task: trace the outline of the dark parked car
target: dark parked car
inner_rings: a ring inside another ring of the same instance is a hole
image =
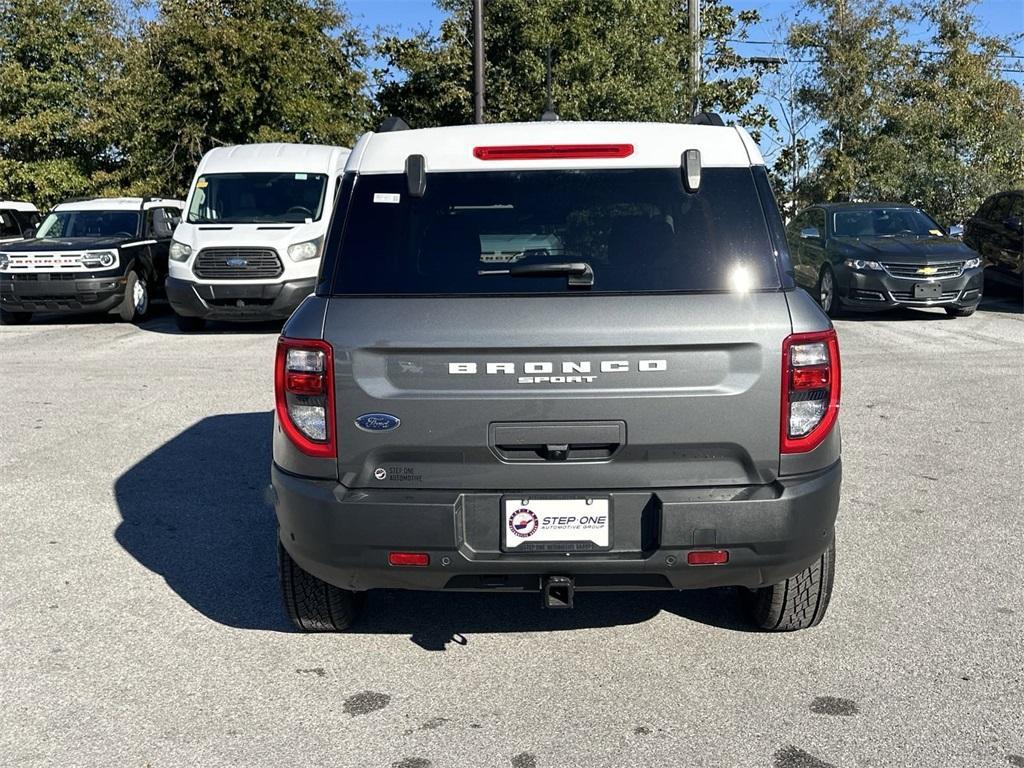
[[[982,297],[983,273],[980,256],[965,244],[954,238],[922,210],[909,205],[876,203],[835,203],[812,206],[797,215],[786,229],[797,283],[811,291],[828,315],[835,316],[845,309],[874,311],[906,306],[942,306],[950,316],[961,317],[973,314]]]
[[[1024,286],[1022,271],[1024,264],[1024,189],[993,194],[983,202],[976,214],[966,222],[964,241],[982,256],[987,276],[1003,282],[1008,282],[1019,287]]]

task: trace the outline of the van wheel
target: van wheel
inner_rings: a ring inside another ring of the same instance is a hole
[[[826,266],[820,271],[817,287],[817,298],[818,302],[827,315],[833,318],[837,317],[841,314],[841,310],[837,293],[838,287],[834,273],[830,266]]]
[[[825,615],[830,601],[833,587],[835,564],[835,539],[819,558],[799,574],[771,586],[753,590],[743,590],[744,603],[753,623],[761,629],[768,631],[790,631],[804,629],[817,625]]]
[[[124,298],[118,309],[118,313],[121,320],[127,322],[137,322],[144,319],[149,310],[149,293],[146,278],[134,270],[130,270],[126,277]]]
[[[955,307],[945,307],[945,311],[948,316],[955,318],[969,317],[975,313],[976,307],[961,308]]]
[[[21,325],[29,323],[32,317],[32,312],[17,312],[5,310],[0,310],[0,324],[5,325]]]
[[[201,331],[205,326],[205,319],[201,317],[188,316],[184,316],[176,314],[176,322],[179,330],[187,333]]]
[[[364,604],[364,594],[338,588],[319,579],[306,572],[297,565],[279,541],[278,546],[278,561],[280,581],[285,608],[290,618],[298,629],[309,632],[338,632],[348,630]]]

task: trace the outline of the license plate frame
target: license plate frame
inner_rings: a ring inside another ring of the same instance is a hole
[[[913,293],[915,299],[936,299],[941,298],[942,291],[942,287],[941,283],[915,283]]]
[[[613,545],[613,507],[611,496],[519,495],[501,497],[499,512],[501,552],[510,553],[580,553],[609,551]],[[581,518],[599,518],[604,517],[603,525],[579,520]],[[578,518],[570,522],[564,519],[570,517]]]

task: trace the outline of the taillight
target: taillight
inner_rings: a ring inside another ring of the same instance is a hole
[[[559,159],[605,159],[624,158],[632,155],[634,148],[632,144],[569,144],[567,145],[522,145],[500,146],[478,146],[473,149],[474,156],[478,159],[487,161],[496,160]]]
[[[286,435],[299,450],[309,456],[336,458],[333,386],[333,349],[324,341],[281,338],[278,342],[275,367],[275,395],[278,420]]]
[[[810,451],[821,443],[828,435],[836,421],[840,402],[840,360],[837,336],[834,330],[821,332],[792,334],[783,341],[781,431],[780,449],[782,453],[798,453]]]

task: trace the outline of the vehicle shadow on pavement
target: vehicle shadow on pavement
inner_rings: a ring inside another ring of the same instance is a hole
[[[118,543],[141,564],[163,577],[170,588],[196,610],[216,622],[236,628],[287,631],[291,629],[281,603],[276,571],[276,521],[265,497],[271,461],[272,412],[219,415],[202,419],[128,469],[114,482],[115,497],[122,519],[114,534]]]
[[[278,320],[233,323],[217,321],[208,321],[201,330],[191,331],[186,332],[179,329],[173,311],[168,307],[156,312],[139,325],[140,329],[150,332],[169,335],[192,336],[235,334],[236,335],[263,334],[271,333],[280,334],[284,321]]]
[[[115,497],[122,519],[115,532],[116,541],[143,566],[160,575],[180,598],[211,620],[230,627],[276,631],[293,631],[281,604],[276,565],[276,520],[264,494],[269,483],[273,421],[271,412],[216,415],[200,420],[131,467],[114,482]],[[466,643],[472,634],[562,631],[642,623],[665,611],[697,622],[725,629],[749,631],[740,614],[734,589],[679,592],[577,592],[574,610],[544,610],[538,593],[517,594],[433,593],[394,591],[371,592],[366,611],[351,630],[358,634],[407,635],[413,643],[427,650],[444,650],[449,643]]]

